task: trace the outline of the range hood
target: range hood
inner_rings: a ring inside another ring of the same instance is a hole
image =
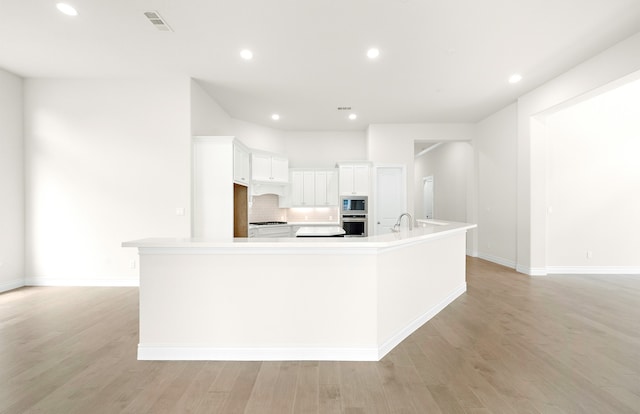
[[[289,183],[277,183],[255,182],[251,182],[251,196],[258,196],[268,194],[274,194],[279,196],[283,196],[287,194],[289,186]]]

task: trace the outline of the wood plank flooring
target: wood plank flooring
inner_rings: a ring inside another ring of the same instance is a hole
[[[640,413],[640,276],[555,276],[531,278],[480,259],[467,259],[467,292],[408,338],[380,362],[155,362],[135,360],[138,337],[137,288],[88,288],[28,287],[0,294],[0,413],[357,413],[450,413],[473,414],[504,413]]]

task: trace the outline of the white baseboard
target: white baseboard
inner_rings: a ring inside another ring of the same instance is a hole
[[[28,286],[81,286],[85,287],[89,286],[96,287],[135,287],[139,286],[139,278],[113,279],[75,279],[53,278],[37,278],[27,278],[24,284]]]
[[[504,266],[514,269],[516,269],[516,262],[511,260],[481,252],[480,252],[478,256],[479,258]]]
[[[471,249],[467,249],[466,251],[466,255],[472,257],[478,257],[478,252]]]
[[[546,276],[547,274],[547,269],[546,267],[540,268],[534,268],[518,264],[515,269],[517,272],[526,274],[530,276]]]
[[[640,275],[640,267],[634,266],[549,266],[547,269],[547,273],[552,274],[570,274],[599,275]]]
[[[378,349],[374,347],[370,348],[316,348],[294,347],[262,348],[228,348],[206,347],[183,345],[178,346],[150,345],[138,344],[138,360],[194,360],[259,361],[367,361],[378,361]]]
[[[3,292],[11,290],[25,286],[25,280],[21,278],[17,279],[16,279],[6,282],[0,283],[0,293]]]
[[[461,295],[468,289],[465,281],[464,283],[457,288],[441,301],[428,310],[423,314],[410,323],[404,328],[389,338],[379,347],[378,354],[378,360],[382,359],[383,357],[401,342],[432,318]]]

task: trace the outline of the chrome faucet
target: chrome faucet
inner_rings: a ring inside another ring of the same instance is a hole
[[[408,217],[409,230],[413,230],[413,221],[412,216],[408,213],[404,213],[399,216],[399,217],[392,230],[395,232],[399,232],[400,230],[401,221],[404,216]]]

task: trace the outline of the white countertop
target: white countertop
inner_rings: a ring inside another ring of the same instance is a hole
[[[223,239],[181,238],[151,238],[129,241],[122,243],[122,247],[155,248],[184,248],[213,249],[270,249],[285,248],[289,249],[350,248],[371,248],[376,249],[387,248],[445,237],[451,234],[475,228],[476,224],[453,222],[445,224],[431,224],[427,222],[421,222],[421,226],[410,230],[404,228],[399,232],[366,237],[355,237],[341,238],[337,237],[269,238],[235,238]]]
[[[340,236],[345,234],[347,232],[339,226],[318,226],[310,227],[302,226],[296,233],[296,237],[327,237]]]

